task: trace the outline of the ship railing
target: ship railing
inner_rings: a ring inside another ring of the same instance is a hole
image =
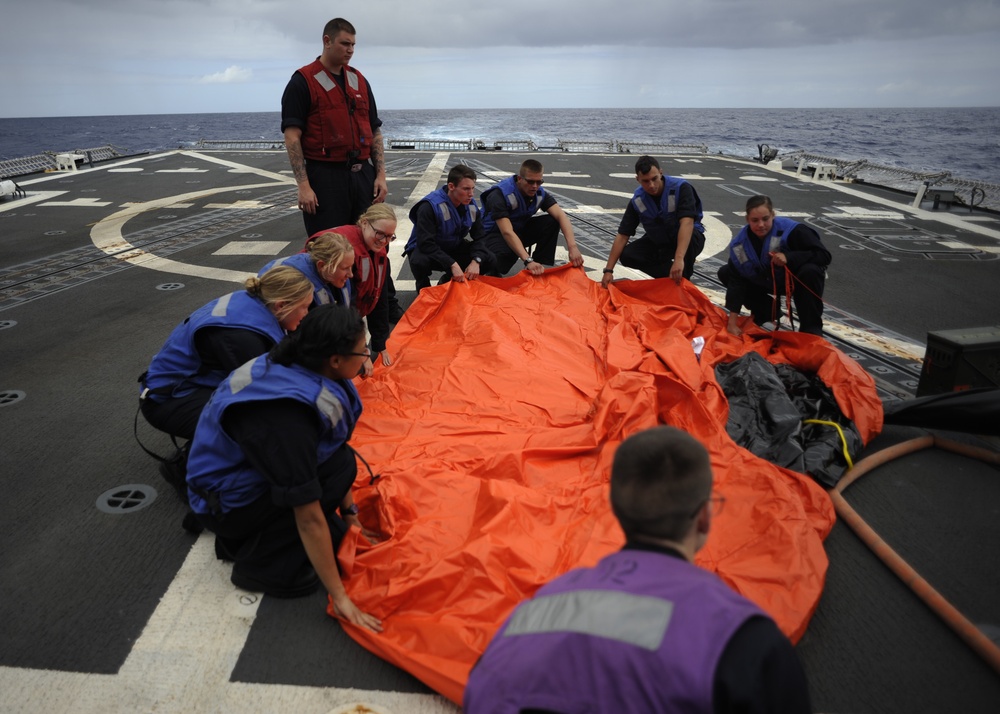
[[[88,164],[94,161],[104,161],[122,157],[128,155],[128,150],[108,144],[103,146],[77,150],[72,153],[84,155]]]
[[[22,176],[34,173],[39,173],[56,169],[56,163],[54,155],[42,154],[35,155],[0,161],[0,179]]]
[[[533,152],[538,150],[538,146],[530,139],[503,140],[485,140],[476,138],[472,140],[472,147],[474,150],[487,151],[518,151],[520,152],[529,151]]]
[[[195,145],[196,148],[210,150],[285,150],[285,145],[283,139],[263,140],[211,140],[201,139]]]
[[[95,161],[102,161],[122,157],[128,152],[112,145],[82,149],[65,152],[47,152],[30,156],[0,161],[0,179],[4,179],[57,170],[63,167],[67,156],[73,161],[81,161],[89,164]]]
[[[936,207],[941,203],[1000,211],[1000,184],[983,181],[958,178],[948,171],[919,171],[882,165],[859,159],[843,159],[801,151],[793,151],[779,157],[787,168],[789,161],[800,172],[811,166],[814,171],[824,171],[832,167],[836,178],[886,187],[915,195],[913,206],[918,208],[924,200],[933,200]]]
[[[557,140],[557,148],[565,152],[613,153],[615,152],[616,141],[584,140]]]
[[[463,140],[458,139],[414,138],[395,138],[387,140],[387,148],[398,150],[426,150],[467,151],[472,149],[472,141],[467,139]]]
[[[707,154],[708,150],[707,145],[701,144],[684,144],[638,141],[623,141],[619,140],[617,142],[617,149],[619,153],[638,153],[642,154],[653,153],[662,155],[665,154],[688,154],[692,153]]]

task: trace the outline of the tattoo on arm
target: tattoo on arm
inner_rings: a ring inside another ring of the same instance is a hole
[[[383,138],[380,130],[376,130],[372,137],[371,156],[373,162],[375,166],[376,172],[380,174],[385,172],[384,155],[384,149]]]
[[[286,141],[286,148],[289,158],[292,171],[296,182],[300,183],[307,180],[307,175],[300,141]]]

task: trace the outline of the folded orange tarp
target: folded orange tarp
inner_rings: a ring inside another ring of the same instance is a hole
[[[348,634],[368,649],[408,671],[454,702],[460,702],[469,671],[509,611],[543,584],[574,567],[590,566],[625,541],[607,502],[610,466],[617,444],[633,433],[666,422],[696,436],[710,451],[717,489],[727,500],[697,561],[769,612],[794,641],[802,635],[821,595],[828,562],[821,543],[835,522],[828,494],[808,477],[764,462],[733,443],[726,433],[728,405],[714,375],[715,366],[755,350],[772,362],[786,362],[818,375],[834,390],[838,403],[867,442],[881,429],[881,404],[869,375],[826,341],[797,333],[728,335],[725,314],[688,281],[679,286],[668,279],[620,282],[606,290],[577,269],[564,267],[534,278],[525,272],[511,278],[449,284],[423,291],[397,326],[388,345],[395,361],[359,385],[365,411],[351,442],[382,477],[371,485],[362,468],[354,493],[366,525],[383,533],[386,540],[372,547],[354,529],[340,549],[348,592],[356,605],[384,620],[381,635],[345,624]],[[698,335],[706,340],[700,362],[691,345]]]

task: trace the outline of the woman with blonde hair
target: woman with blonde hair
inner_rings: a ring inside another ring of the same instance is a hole
[[[279,265],[293,267],[305,275],[313,285],[314,291],[313,307],[331,303],[351,307],[353,302],[353,288],[350,279],[353,274],[355,255],[353,247],[345,236],[333,230],[327,230],[316,234],[303,252],[272,261],[262,268],[259,275]]]
[[[175,438],[192,439],[201,412],[215,389],[233,370],[251,359],[267,352],[289,332],[295,329],[308,310],[313,298],[313,285],[301,272],[292,267],[280,266],[245,281],[245,289],[222,296],[199,308],[173,330],[160,350],[152,359],[148,370],[140,376],[140,409],[149,424]],[[161,475],[176,488],[182,490],[186,450],[180,447],[175,455],[161,463]]]
[[[355,302],[353,306],[367,322],[367,328],[371,335],[371,352],[380,354],[383,364],[387,366],[392,362],[391,356],[386,349],[386,342],[390,333],[389,307],[387,288],[390,267],[387,252],[388,245],[396,238],[395,234],[397,219],[394,209],[386,203],[377,203],[369,207],[354,226],[342,226],[330,230],[346,237],[354,250],[353,289]],[[373,369],[372,359],[366,359],[363,368],[364,377],[370,376]],[[306,248],[321,236],[330,231],[320,231],[307,241]]]

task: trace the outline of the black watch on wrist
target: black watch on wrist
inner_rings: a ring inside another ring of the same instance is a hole
[[[530,256],[528,258],[524,259],[522,259],[525,266],[526,268],[530,263],[535,262]]]
[[[359,513],[359,509],[356,503],[352,503],[349,507],[341,508],[342,514],[343,516],[352,515],[356,515]]]
[[[478,264],[481,264],[482,262],[482,258],[477,256],[472,259]]]

